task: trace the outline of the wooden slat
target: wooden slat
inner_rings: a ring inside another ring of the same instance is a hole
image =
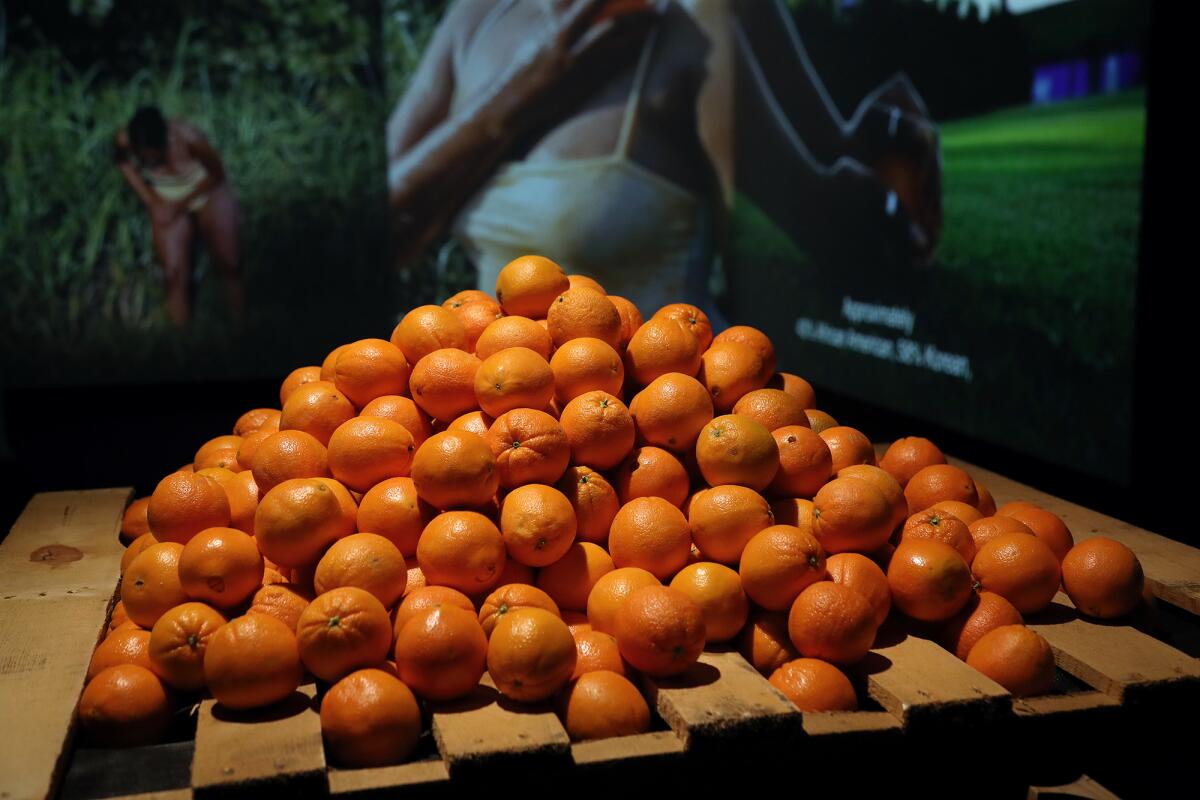
[[[124,550],[118,539],[120,521],[131,492],[129,488],[90,491],[45,493],[34,496],[0,547],[0,729],[7,732],[0,754],[0,796],[6,800],[54,796],[61,779],[74,730],[75,710],[92,652],[105,628]]]
[[[232,711],[209,699],[201,703],[197,724],[191,783],[196,796],[245,796],[260,793],[265,790],[295,792],[301,795],[326,791],[325,762],[319,715],[314,706],[316,685],[306,683],[288,699],[266,708],[247,711]]]
[[[899,641],[875,648],[859,667],[867,673],[868,693],[884,708],[901,720],[905,728],[961,722],[985,722],[1011,713],[1011,698],[1007,691],[935,643],[912,635],[902,635]]]
[[[615,764],[628,766],[636,762],[651,759],[673,760],[683,755],[684,751],[683,742],[671,731],[655,731],[649,733],[573,743],[571,747],[573,760],[576,766],[587,767]]]
[[[1107,516],[1030,487],[985,469],[950,457],[950,462],[966,470],[991,491],[998,505],[1015,500],[1028,500],[1060,516],[1072,532],[1076,543],[1095,536],[1105,536],[1125,544],[1137,555],[1143,567],[1147,585],[1156,597],[1195,614],[1200,614],[1200,550],[1144,530],[1133,525]]]
[[[667,679],[646,679],[646,689],[660,716],[675,732],[688,750],[700,745],[718,745],[736,741],[739,746],[751,746],[755,741],[785,738],[790,735],[800,736],[802,729],[802,717],[794,705],[772,686],[738,652],[705,652],[691,670],[679,677]]]
[[[1013,709],[1018,718],[1049,717],[1060,715],[1086,714],[1098,711],[1110,711],[1119,708],[1119,702],[1110,696],[1098,691],[1086,691],[1067,694],[1056,694],[1013,699]]]
[[[439,759],[435,759],[378,768],[329,770],[328,777],[330,794],[343,798],[373,795],[394,795],[398,792],[410,793],[419,789],[448,789],[449,774],[444,763]]]
[[[1121,800],[1118,796],[1087,775],[1084,775],[1070,783],[1052,786],[1030,786],[1027,796],[1028,800],[1043,800],[1067,798],[1078,798],[1082,800]]]
[[[192,790],[188,788],[181,789],[149,792],[130,795],[125,795],[113,798],[107,798],[107,800],[191,800],[192,796]]]
[[[1027,625],[1047,639],[1054,651],[1057,664],[1061,669],[1098,690],[1120,701],[1137,700],[1160,693],[1200,691],[1200,662],[1131,627],[1092,621],[1078,615],[1065,594],[1060,593],[1046,611],[1027,618]]]
[[[888,712],[862,710],[849,712],[805,713],[803,717],[803,728],[808,737],[827,738],[836,738],[845,736],[876,735],[887,735],[899,733],[901,729],[901,722],[897,717]]]
[[[501,767],[524,766],[545,768],[570,764],[570,739],[549,705],[544,703],[531,704],[515,703],[500,695],[486,673],[475,692],[461,700],[436,706],[432,719],[432,729],[440,754],[451,777],[470,776]]]

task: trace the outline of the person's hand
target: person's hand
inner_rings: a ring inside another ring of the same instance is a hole
[[[182,213],[182,206],[177,203],[166,201],[159,201],[152,205],[150,211],[151,218],[155,225],[162,226],[171,225]]]
[[[895,192],[899,200],[912,219],[922,228],[929,240],[927,255],[931,255],[941,236],[943,220],[942,199],[942,162],[939,133],[932,121],[924,117],[892,107],[890,111],[892,135],[891,145],[871,164],[881,180]]]

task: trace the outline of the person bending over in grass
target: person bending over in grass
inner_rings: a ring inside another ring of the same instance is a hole
[[[166,310],[176,327],[186,327],[190,314],[189,294],[192,272],[192,244],[198,228],[223,284],[230,311],[235,318],[241,318],[244,301],[239,265],[239,207],[220,157],[201,130],[183,119],[167,120],[156,106],[140,107],[127,126],[114,135],[115,158],[123,177],[145,205],[151,222],[155,249],[166,276]]]

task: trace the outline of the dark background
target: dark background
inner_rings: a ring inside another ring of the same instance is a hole
[[[1200,534],[1190,520],[1186,496],[1179,496],[1191,464],[1190,415],[1183,414],[1183,368],[1195,360],[1183,347],[1193,338],[1187,326],[1192,317],[1185,265],[1194,260],[1192,204],[1176,198],[1189,197],[1189,181],[1192,146],[1184,114],[1191,114],[1175,54],[1164,42],[1168,31],[1183,30],[1182,4],[1154,3],[1148,76],[1148,111],[1144,211],[1138,291],[1133,430],[1133,477],[1130,485],[1115,485],[990,445],[844,397],[818,386],[819,406],[880,442],[904,435],[929,435],[947,452],[1062,497],[1194,545],[1200,545]],[[133,485],[140,496],[149,493],[163,474],[188,461],[203,440],[229,431],[240,413],[255,406],[277,406],[280,376],[267,380],[223,381],[20,388],[5,386],[0,404],[6,442],[0,438],[0,531],[6,532],[32,493],[48,490]],[[308,363],[318,363],[325,353],[313,353]]]

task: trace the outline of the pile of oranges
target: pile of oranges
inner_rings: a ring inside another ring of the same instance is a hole
[[[985,487],[954,465],[926,438],[901,438],[878,461],[869,437],[821,412],[805,379],[777,371],[772,341],[755,327],[737,326],[714,335],[705,313],[690,304],[669,304],[646,321],[634,304],[544,258],[527,255],[501,270],[494,297],[472,290],[407,313],[388,339],[367,339],[339,346],[318,366],[299,367],[281,385],[281,410],[254,408],[127,510],[121,595],[106,637],[95,651],[78,711],[87,738],[108,746],[153,742],[164,736],[179,702],[204,690],[230,710],[263,707],[290,697],[308,673],[319,682],[321,722],[330,760],[345,767],[398,763],[413,754],[429,703],[453,700],[474,691],[486,671],[500,693],[517,702],[552,701],[573,739],[641,733],[652,725],[640,678],[685,673],[709,644],[730,643],[803,711],[854,710],[858,703],[850,669],[867,654],[886,619],[914,625],[1018,696],[1047,692],[1055,675],[1048,643],[1022,623],[1064,588],[1082,613],[1106,619],[1129,614],[1142,598],[1141,565],[1124,545],[1101,537],[1076,545],[1061,518],[1028,502],[996,507]]]

